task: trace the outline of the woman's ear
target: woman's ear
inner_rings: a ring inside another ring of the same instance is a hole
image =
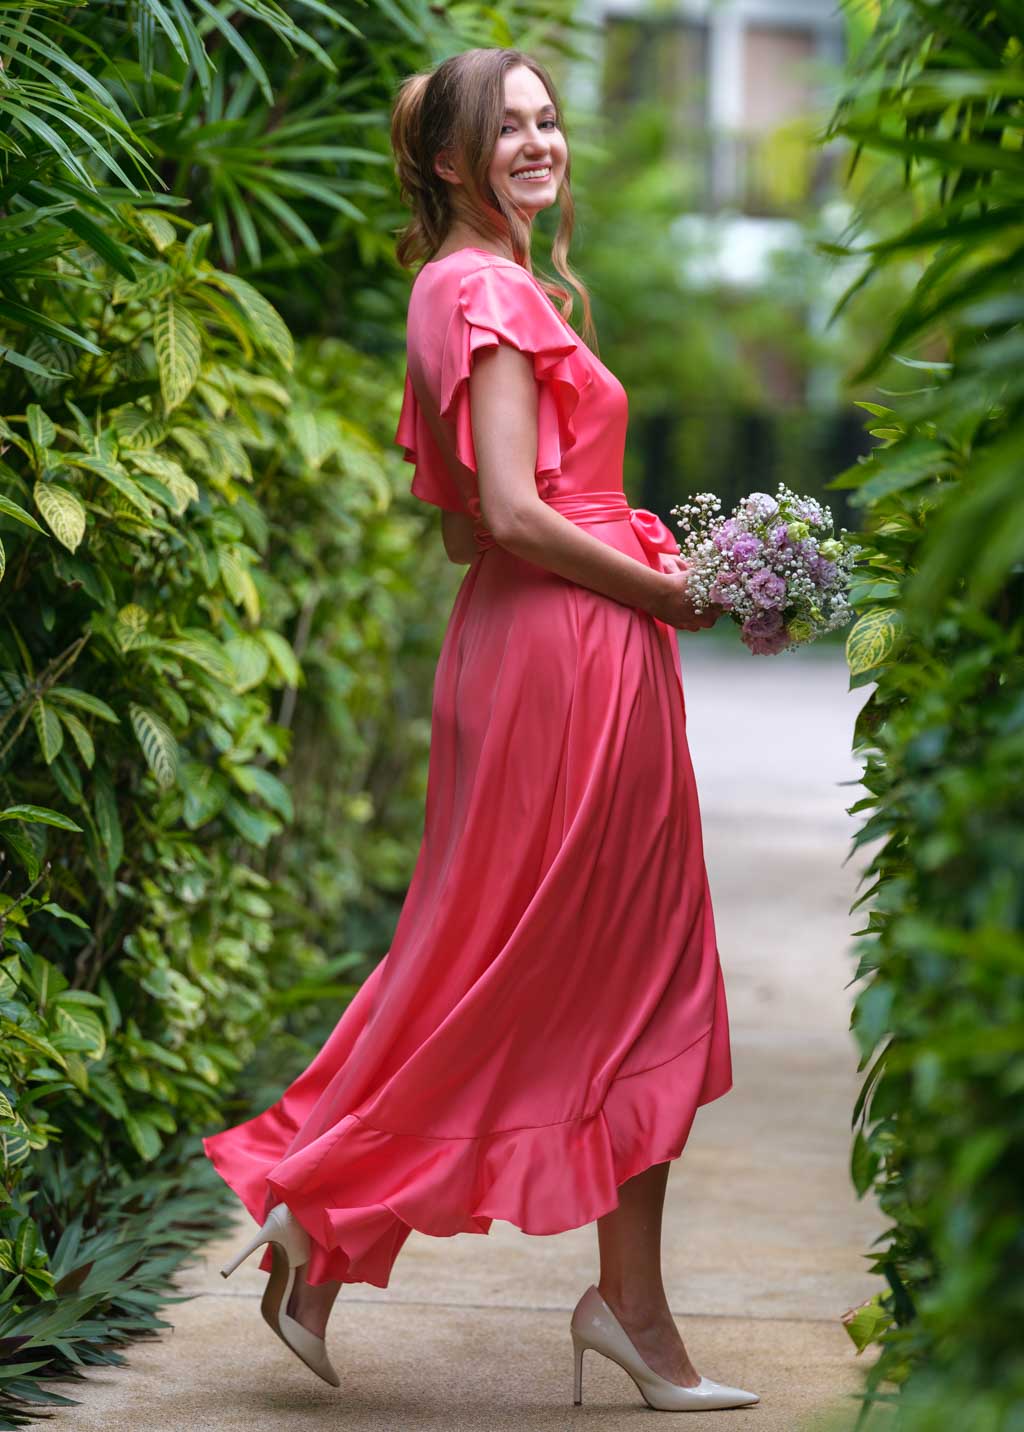
[[[440,149],[435,157],[433,166],[436,173],[447,182],[461,185],[462,181],[452,162],[450,149]]]

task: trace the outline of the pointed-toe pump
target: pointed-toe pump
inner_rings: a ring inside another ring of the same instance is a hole
[[[298,1271],[309,1262],[310,1237],[285,1204],[277,1204],[271,1210],[263,1224],[252,1237],[220,1271],[226,1279],[259,1247],[269,1244],[272,1254],[272,1265],[261,1303],[261,1312],[268,1325],[310,1370],[333,1386],[340,1386],[340,1379],[327,1354],[325,1342],[288,1314],[287,1307]]]
[[[597,1351],[620,1365],[632,1378],[648,1405],[656,1410],[675,1411],[698,1411],[754,1405],[760,1400],[757,1394],[715,1382],[703,1376],[697,1385],[689,1387],[673,1383],[655,1372],[640,1356],[634,1345],[595,1285],[590,1285],[580,1299],[572,1315],[570,1326],[574,1351],[574,1404],[582,1403],[582,1356],[587,1348]]]

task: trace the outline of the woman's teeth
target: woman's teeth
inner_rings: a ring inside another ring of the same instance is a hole
[[[511,178],[539,181],[550,177],[550,165],[543,168],[531,169],[513,172]]]

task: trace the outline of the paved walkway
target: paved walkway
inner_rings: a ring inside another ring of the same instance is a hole
[[[754,1408],[688,1415],[688,1430],[746,1426],[761,1432],[847,1432],[863,1367],[838,1319],[846,1309],[878,1290],[864,1254],[884,1224],[871,1204],[856,1201],[847,1176],[850,1112],[859,1080],[849,1021],[852,931],[860,927],[860,911],[848,914],[865,856],[845,862],[857,821],[844,813],[863,790],[836,784],[859,774],[849,748],[853,718],[871,688],[849,692],[841,654],[815,650],[773,658],[752,658],[729,632],[682,635],[689,739],[701,795],[707,860],[730,1009],[735,1085],[728,1095],[699,1110],[687,1148],[670,1175],[665,1237],[666,1284],[692,1358],[709,1377],[758,1390],[762,1401]],[[335,1391],[309,1374],[266,1329],[257,1310],[263,1275],[247,1264],[226,1284],[216,1271],[233,1239],[221,1241],[180,1282],[194,1298],[168,1310],[174,1332],[130,1351],[128,1367],[91,1372],[79,1406],[57,1414],[51,1425],[83,1432],[261,1432],[269,1428],[369,1432],[545,1432],[549,1429],[619,1429],[649,1412],[626,1373],[592,1352],[584,1356],[584,1406],[573,1407],[568,1315],[581,1290],[598,1274],[594,1227],[536,1238],[496,1221],[489,1235],[434,1239],[414,1233],[399,1256],[388,1290],[357,1285],[336,1304],[328,1345],[344,1385]]]

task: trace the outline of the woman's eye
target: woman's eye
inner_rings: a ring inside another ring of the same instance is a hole
[[[557,128],[557,121],[554,119],[546,119],[539,124],[542,129],[545,125],[549,125],[553,128]],[[507,129],[511,129],[515,127],[512,123],[504,123],[501,128],[501,132]]]

